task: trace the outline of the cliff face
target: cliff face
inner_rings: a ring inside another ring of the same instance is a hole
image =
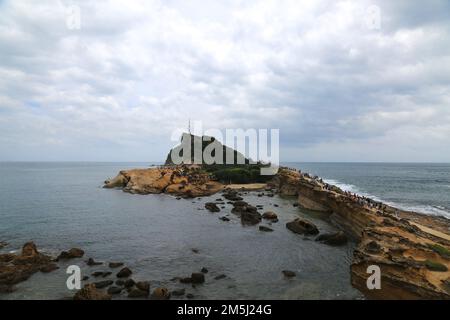
[[[379,299],[450,299],[450,228],[450,222],[443,218],[436,218],[415,213],[402,211],[389,206],[383,206],[382,209],[368,206],[335,187],[326,185],[314,179],[294,171],[282,169],[270,184],[279,190],[280,194],[298,197],[298,203],[305,208],[329,213],[332,221],[344,231],[358,242],[351,268],[352,284],[370,298]],[[371,265],[378,265],[381,270],[381,290],[368,290],[366,282],[369,276],[366,269]]]

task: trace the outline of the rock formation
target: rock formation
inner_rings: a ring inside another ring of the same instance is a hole
[[[29,242],[23,245],[21,254],[18,255],[14,254],[0,254],[0,289],[4,292],[9,292],[13,291],[13,286],[18,283],[27,280],[30,276],[39,271],[46,273],[57,269],[58,268],[52,261],[51,257],[43,254],[38,251],[36,246],[33,242]]]
[[[188,198],[212,195],[223,189],[223,185],[211,179],[210,175],[200,170],[197,166],[182,165],[169,167],[169,166],[145,169],[137,169],[122,171],[113,179],[105,182],[104,188],[122,188],[123,191],[135,194],[154,194],[165,193]]]
[[[296,196],[300,205],[308,209],[320,211],[328,213],[333,222],[347,234],[358,242],[351,267],[351,283],[369,298],[380,299],[450,299],[450,289],[448,285],[450,276],[450,221],[441,217],[431,217],[417,213],[404,211],[385,205],[380,208],[368,206],[334,186],[326,186],[321,182],[308,176],[292,170],[282,169],[272,181],[271,186],[275,188],[283,195]],[[381,268],[381,289],[368,290],[366,282],[370,274],[367,270],[370,265],[375,265]],[[337,240],[344,241],[342,234],[319,236],[319,240],[326,242]],[[298,223],[290,222],[291,226],[297,229]]]

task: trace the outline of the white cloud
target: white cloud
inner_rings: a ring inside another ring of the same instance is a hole
[[[450,61],[449,21],[441,14],[450,8],[446,1],[431,1],[426,7],[407,1],[291,1],[188,1],[130,1],[4,1],[0,3],[0,132],[1,160],[163,160],[170,142],[170,133],[175,128],[186,126],[188,118],[204,121],[205,127],[230,128],[281,128],[282,157],[286,160],[372,160],[402,160],[406,153],[411,161],[450,161],[449,134]],[[81,30],[69,30],[66,25],[67,7],[74,4],[81,7]],[[366,8],[374,3],[381,9],[381,30],[367,28]]]

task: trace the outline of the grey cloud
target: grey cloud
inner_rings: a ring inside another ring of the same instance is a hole
[[[281,128],[282,160],[372,160],[401,160],[403,150],[410,160],[431,161],[450,161],[449,141],[450,61],[449,22],[445,15],[450,9],[447,1],[432,1],[422,4],[406,1],[295,1],[215,2],[205,6],[185,1],[134,1],[126,5],[112,1],[4,1],[0,5],[0,146],[9,151],[0,156],[0,160],[164,160],[172,129],[186,126],[188,118],[203,121],[206,128]],[[83,22],[79,31],[66,28],[66,7],[71,4],[80,4]],[[370,30],[364,23],[366,7],[375,4],[381,8],[381,30]],[[421,135],[421,139],[411,139],[411,135]]]

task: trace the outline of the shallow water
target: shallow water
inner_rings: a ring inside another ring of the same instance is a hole
[[[17,285],[17,291],[11,294],[0,296],[0,299],[57,299],[74,295],[66,287],[65,266],[69,264],[78,264],[86,275],[98,270],[109,270],[104,266],[87,267],[84,262],[89,256],[98,261],[122,261],[134,271],[133,280],[150,280],[153,288],[162,284],[170,289],[186,288],[186,292],[200,299],[353,299],[361,297],[360,293],[351,287],[349,269],[354,244],[336,248],[318,243],[286,230],[285,223],[299,216],[305,217],[316,224],[322,232],[337,230],[322,216],[292,207],[294,199],[259,197],[254,192],[244,196],[246,201],[253,205],[264,204],[264,211],[272,210],[278,213],[280,221],[272,225],[274,232],[267,233],[259,231],[257,226],[243,227],[237,217],[231,213],[231,204],[219,213],[210,213],[203,209],[204,203],[219,198],[220,194],[199,200],[178,200],[166,195],[133,195],[117,190],[101,189],[102,182],[107,178],[115,176],[120,170],[135,167],[145,167],[146,164],[112,163],[1,163],[0,170],[2,181],[0,188],[0,239],[11,243],[2,252],[17,250],[27,241],[34,240],[39,249],[56,255],[59,251],[75,247],[83,248],[86,253],[83,259],[72,260],[57,271],[47,274],[37,273],[27,281]],[[194,287],[169,280],[174,277],[188,276],[193,272],[198,272],[203,266],[209,270],[205,284]],[[286,269],[297,271],[297,278],[285,279],[280,271]],[[231,218],[230,222],[219,221],[219,217],[226,214]],[[213,280],[219,274],[226,274],[226,279]],[[198,249],[199,253],[192,252],[192,248]]]

